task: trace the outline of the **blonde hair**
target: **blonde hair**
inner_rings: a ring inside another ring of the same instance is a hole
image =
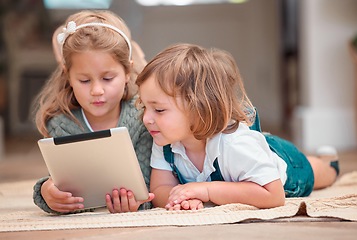
[[[109,28],[101,26],[88,26],[76,30],[74,33],[67,37],[62,47],[62,51],[59,53],[59,46],[57,42],[53,41],[53,46],[56,57],[59,63],[57,68],[53,73],[35,100],[34,104],[35,120],[37,128],[42,135],[47,137],[49,136],[46,125],[51,118],[60,114],[64,114],[75,122],[79,123],[70,111],[80,107],[73,93],[73,90],[69,83],[69,78],[68,73],[72,65],[72,54],[90,50],[96,50],[108,52],[124,67],[126,73],[130,73],[131,77],[130,81],[126,84],[126,88],[122,100],[127,100],[132,98],[137,92],[137,87],[135,84],[135,80],[138,74],[146,63],[141,50],[138,44],[131,40],[132,46],[132,58],[133,64],[129,59],[129,50],[127,42],[121,35]],[[126,36],[131,39],[130,31],[123,20],[118,16],[110,11],[104,10],[84,10],[69,16],[65,22],[64,26],[67,26],[68,22],[73,21],[78,25],[89,23],[103,23],[111,25],[123,31]],[[57,28],[54,34],[59,33]]]
[[[164,92],[175,99],[178,97],[182,98],[184,102],[184,107],[183,111],[187,112],[190,120],[191,130],[196,138],[200,140],[212,137],[215,134],[221,132],[229,132],[238,127],[239,122],[244,121],[250,125],[251,123],[245,112],[246,107],[253,107],[247,96],[239,71],[233,58],[229,53],[217,49],[207,50],[197,45],[185,44],[178,44],[167,48],[151,60],[139,75],[136,82],[139,87],[146,80],[153,75]]]

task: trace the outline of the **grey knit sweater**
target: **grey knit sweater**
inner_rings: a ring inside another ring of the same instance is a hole
[[[120,118],[118,122],[118,127],[121,126],[127,127],[142,171],[148,190],[149,188],[150,176],[151,170],[150,165],[150,161],[152,142],[152,138],[146,129],[139,117],[139,113],[135,106],[135,98],[128,101],[123,101],[121,104],[121,109]],[[73,114],[80,123],[80,126],[64,115],[58,115],[49,120],[47,124],[47,128],[51,137],[57,137],[78,134],[90,132],[90,129],[86,125],[80,109],[72,110]],[[35,204],[43,210],[49,213],[59,213],[49,208],[41,194],[41,186],[49,177],[49,175],[38,180],[34,186],[33,199]],[[151,203],[145,203],[139,209],[146,209],[151,208]]]

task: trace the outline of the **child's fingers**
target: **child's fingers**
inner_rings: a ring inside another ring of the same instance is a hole
[[[68,197],[70,198],[56,199],[56,202],[63,204],[78,204],[76,203],[82,204],[84,201],[85,200],[81,197]]]
[[[180,210],[181,209],[181,205],[179,204],[172,206],[168,208],[166,209],[170,211]]]
[[[187,191],[185,187],[185,185],[177,185],[177,186],[173,188],[170,192],[169,196],[168,201],[171,205],[179,204],[184,201],[191,199],[194,196],[190,196],[193,195],[188,193],[191,193]]]
[[[108,211],[112,213],[119,213],[124,212],[135,211],[137,210],[139,205],[138,204],[135,199],[134,194],[130,191],[125,190],[127,189],[123,189],[117,190],[119,189],[114,189],[111,196],[108,194],[106,197],[106,203]]]
[[[53,187],[55,188],[51,188],[49,189],[49,193],[53,198],[60,199],[64,199],[72,197],[72,193],[68,192],[64,192],[57,189],[59,188]]]
[[[136,201],[134,194],[130,191],[127,191],[127,190],[123,188],[119,190],[118,189],[114,189],[111,197],[108,193],[106,196],[106,205],[109,212],[113,213],[128,212],[132,212],[137,211],[139,207],[142,203],[150,201],[154,198],[154,194],[153,193],[149,193],[149,198],[145,200],[141,201]]]
[[[202,209],[203,208],[203,204],[201,200],[195,199],[194,200],[190,200],[189,203],[189,209],[194,210]]]
[[[168,204],[165,206],[166,209],[171,211],[174,210],[180,210],[181,208],[181,204],[176,204],[172,205]]]
[[[71,212],[85,208],[83,204],[69,204],[55,203],[50,206],[51,209],[58,212],[65,213]]]
[[[141,203],[139,201],[137,202],[133,193],[134,192],[129,191],[127,192],[128,206],[128,211],[134,212],[135,210],[136,212]]]
[[[119,194],[120,192],[120,204],[121,204],[120,208],[121,212],[128,212],[130,211],[129,208],[128,196],[127,195],[128,193],[126,189],[120,189]]]
[[[118,213],[122,212],[121,203],[120,194],[118,189],[114,189],[112,192],[112,198],[114,213]]]
[[[187,210],[189,210],[190,209],[190,205],[189,201],[182,201],[181,204],[182,209]]]
[[[106,204],[107,208],[110,213],[114,213],[114,205],[113,207],[112,196],[111,198],[110,194],[106,194],[105,198],[106,202]]]
[[[83,201],[85,200],[81,197],[68,197],[68,195],[64,194],[57,194],[53,195],[49,194],[45,199],[48,206],[53,210],[58,212],[65,213],[73,211],[84,208]]]
[[[72,193],[71,192],[67,192],[61,191],[54,185],[48,189],[48,192],[51,197],[51,198],[55,199],[64,203],[73,203],[82,202],[85,200],[81,197],[73,197]]]
[[[184,201],[186,201],[190,199],[183,195],[179,196],[180,195],[172,195],[174,196],[170,196],[168,200],[169,204],[173,206],[173,205],[180,204]]]

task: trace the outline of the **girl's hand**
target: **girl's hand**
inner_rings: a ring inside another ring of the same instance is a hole
[[[173,206],[169,205],[166,205],[166,209],[169,210],[195,210],[202,209],[204,206],[202,201],[198,199],[189,199],[191,200],[185,200],[180,203],[181,204],[176,204]]]
[[[207,202],[211,199],[209,199],[208,186],[209,182],[193,182],[182,185],[178,185],[173,188],[170,192],[167,205],[164,208],[169,209],[173,207],[178,204],[182,206],[181,202],[186,201],[193,199],[197,199],[201,201],[202,202]],[[187,203],[185,203],[184,206],[187,207]]]
[[[72,194],[73,193],[60,191],[54,184],[51,178],[49,178],[41,187],[41,194],[48,206],[53,210],[62,213],[66,213],[82,209],[84,208],[83,201],[84,201],[82,197],[73,197]]]
[[[134,212],[137,211],[140,205],[146,202],[150,202],[154,198],[154,194],[153,193],[149,193],[149,198],[145,200],[141,201],[136,201],[134,194],[129,190],[127,190],[123,188],[119,189],[121,190],[115,189],[112,192],[112,196],[109,194],[106,195],[106,206],[110,213]]]

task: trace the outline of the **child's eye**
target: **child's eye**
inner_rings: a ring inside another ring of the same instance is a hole
[[[82,83],[87,83],[91,80],[86,79],[84,80],[78,80]]]
[[[155,109],[156,112],[161,113],[165,111],[164,109]]]
[[[114,78],[112,77],[103,77],[103,80],[108,81],[112,80]]]

